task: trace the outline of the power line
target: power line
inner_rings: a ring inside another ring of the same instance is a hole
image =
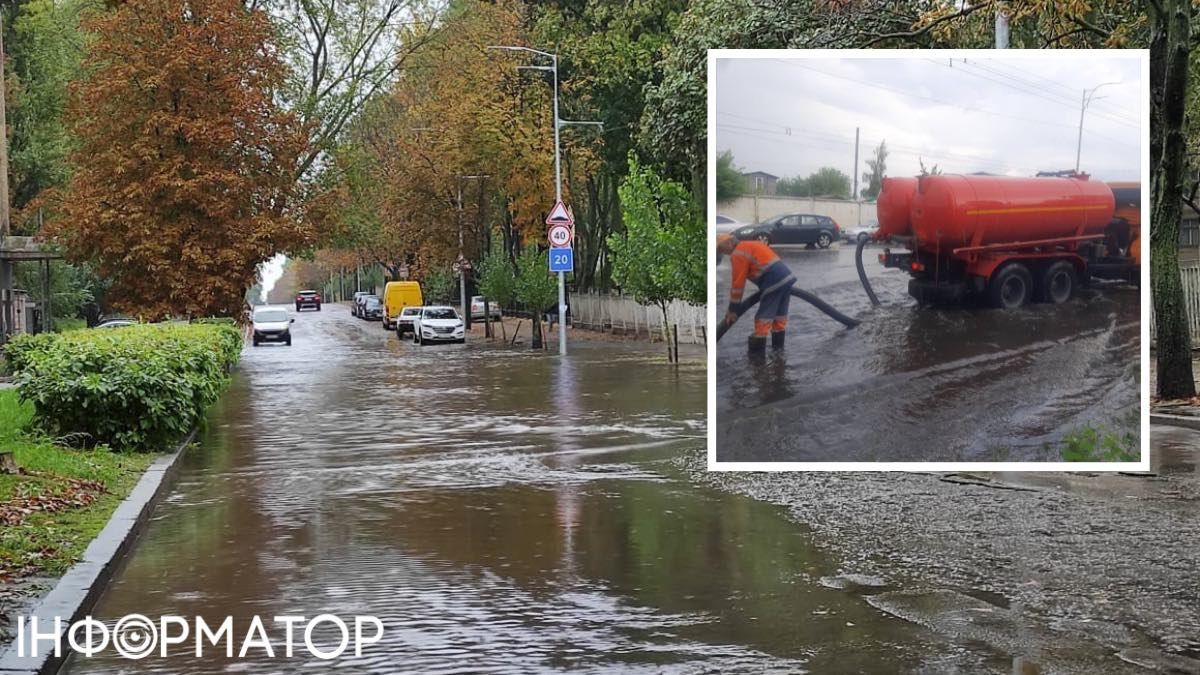
[[[904,97],[929,101],[956,108],[960,108],[967,112],[977,112],[982,114],[1008,118],[1030,123],[1076,130],[1078,126],[1070,124],[1059,123],[989,110],[976,106],[969,106],[933,97],[926,96],[872,82],[834,74],[829,72],[807,66],[794,61],[779,59],[773,59],[774,61],[813,72],[828,77],[847,81],[897,94]],[[1088,132],[1096,136],[1117,144],[1132,148],[1137,146],[1093,132]]]
[[[930,62],[940,66],[945,66],[953,70],[1004,86],[1019,92],[1061,105],[1072,110],[1078,110],[1079,101],[1046,91],[1040,87],[1032,88],[1026,84],[1018,85],[1005,82],[977,71],[981,70],[1013,79],[1007,75],[991,69],[977,62],[969,62],[964,59],[957,68],[936,60],[926,59]],[[1141,127],[1138,122],[1095,110],[1092,114],[1115,123],[1135,127]]]
[[[808,147],[819,145],[829,149],[841,150],[848,146],[854,146],[852,141],[840,142],[822,139],[815,139],[807,140],[788,136],[780,133],[750,128],[720,124],[716,127],[735,133],[762,140],[790,142]],[[993,159],[956,157],[939,153],[932,153],[900,146],[894,146],[888,145],[889,153],[934,160],[944,161],[948,160],[955,163],[985,165],[1006,170],[1013,168],[1015,164]]]
[[[1019,73],[1028,77],[1032,80],[1039,80],[1064,90],[1068,90],[1072,92],[1072,99],[1077,90],[1074,86],[1055,80],[1049,79],[1007,63],[1007,71]],[[1132,112],[1122,107],[1108,104],[1092,104],[1102,108],[1107,109],[1116,114],[1120,114],[1132,119],[1136,117],[1136,112]],[[992,67],[1001,70],[1005,70],[998,61],[990,61]]]
[[[810,148],[816,146],[826,149],[841,150],[853,145],[852,141],[844,140],[840,141],[821,139],[806,140],[795,136],[804,134],[795,132],[791,135],[772,131],[719,123],[717,127],[732,133],[773,142],[785,142]],[[935,160],[948,160],[954,163],[984,165],[1006,170],[1020,168],[1017,164],[994,159],[967,157],[958,157],[948,154],[927,152],[902,146],[894,146],[888,145],[889,153]],[[1091,172],[1110,171],[1118,172],[1125,170],[1113,167],[1089,167]],[[1032,165],[1033,169],[1028,174],[1048,167]]]
[[[805,135],[832,138],[839,142],[854,145],[847,136],[815,130],[808,128],[798,129],[773,122],[735,113],[719,111],[718,116],[729,116],[755,123],[785,129],[784,135]],[[927,149],[917,148],[910,146],[890,144],[888,149],[894,149],[906,154],[939,159],[967,160],[981,162],[999,163],[990,157],[947,151],[933,151],[939,154],[933,154]],[[771,134],[778,133],[775,129],[755,129],[724,124],[718,122],[718,127],[733,129],[753,130]],[[869,146],[876,146],[887,139],[864,138],[861,140]]]

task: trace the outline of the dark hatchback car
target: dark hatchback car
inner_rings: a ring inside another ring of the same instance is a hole
[[[381,300],[375,296],[368,296],[364,298],[360,313],[361,317],[367,320],[382,320],[383,306]]]
[[[827,216],[808,214],[785,214],[770,219],[762,223],[739,228],[732,233],[740,240],[757,239],[771,245],[801,245],[814,246],[824,249],[841,238],[840,228],[834,220]]]
[[[321,308],[321,298],[318,292],[314,290],[302,290],[297,295],[295,299],[295,308],[298,313],[304,308],[309,307],[315,308],[319,312]]]

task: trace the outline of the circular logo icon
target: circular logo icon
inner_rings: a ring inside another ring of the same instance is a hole
[[[114,645],[117,651],[122,657],[135,660],[143,658],[153,652],[157,643],[157,635],[154,624],[148,617],[138,614],[132,614],[124,617],[118,621],[112,632]]]
[[[548,229],[548,237],[550,244],[554,247],[565,247],[569,246],[572,240],[572,233],[570,227],[566,225],[554,225]]]

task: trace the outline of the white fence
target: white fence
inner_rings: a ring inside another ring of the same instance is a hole
[[[757,223],[778,215],[789,213],[808,213],[829,216],[844,227],[861,226],[877,218],[876,204],[872,202],[861,202],[815,198],[816,199],[769,195],[744,195],[727,202],[719,203],[717,209],[719,214],[725,215],[746,223]]]
[[[1189,327],[1189,331],[1193,345],[1200,345],[1200,265],[1181,266],[1180,273],[1183,289],[1183,296]],[[1151,304],[1151,324],[1150,328],[1152,344],[1156,339],[1156,325],[1153,304]]]
[[[587,329],[610,332],[625,335],[644,335],[652,339],[663,339],[663,313],[659,307],[642,305],[625,295],[578,294],[571,297],[571,324]],[[678,339],[680,343],[706,344],[707,312],[705,307],[676,301],[667,306],[667,322],[678,327]]]

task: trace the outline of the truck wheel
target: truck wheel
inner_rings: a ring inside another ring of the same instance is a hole
[[[818,248],[825,249],[829,248],[832,243],[832,236],[829,232],[824,231],[820,232],[817,241]]]
[[[1032,295],[1033,284],[1031,273],[1024,264],[1017,262],[1011,262],[1001,267],[990,279],[988,292],[990,301],[994,307],[1004,309],[1016,309],[1028,303]]]
[[[1060,260],[1054,263],[1047,268],[1041,279],[1041,285],[1042,297],[1045,302],[1056,304],[1061,304],[1070,300],[1074,295],[1077,277],[1075,268],[1070,262]]]

